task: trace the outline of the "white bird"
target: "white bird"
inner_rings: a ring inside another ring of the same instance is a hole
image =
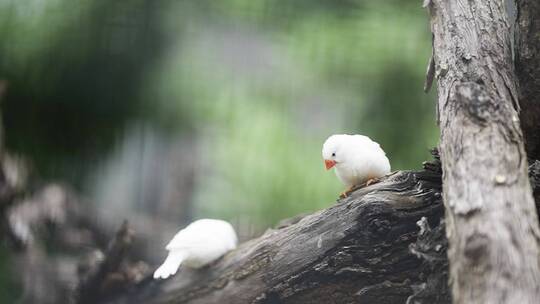
[[[337,134],[329,137],[323,145],[322,154],[325,164],[326,169],[328,170],[334,167],[338,179],[350,189],[342,193],[342,197],[346,196],[352,191],[354,187],[366,183],[366,185],[372,184],[374,181],[390,172],[390,163],[385,153],[381,148],[379,144],[373,141],[368,136],[359,135]]]
[[[170,252],[163,263],[154,273],[153,277],[165,279],[176,273],[181,264],[193,268],[200,268],[216,260],[229,251],[235,249],[237,245],[237,237],[234,228],[227,222],[222,220],[208,219],[200,219],[190,224],[175,235],[165,248]]]

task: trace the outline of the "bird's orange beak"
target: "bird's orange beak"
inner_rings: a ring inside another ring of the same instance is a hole
[[[326,170],[328,170],[335,166],[336,165],[336,161],[332,160],[326,160],[325,158],[324,163],[325,161],[325,166]]]

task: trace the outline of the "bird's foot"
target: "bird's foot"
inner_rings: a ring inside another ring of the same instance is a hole
[[[355,186],[353,186],[351,187],[345,191],[341,193],[339,197],[342,199],[348,197],[353,191],[357,189],[357,187]]]
[[[345,191],[341,193],[339,197],[343,199],[344,198],[348,197],[351,193],[357,190],[380,182],[380,179],[378,178],[371,178],[366,181],[366,182],[359,185],[356,185],[349,188]]]
[[[371,178],[365,182],[365,187],[369,186],[373,184],[375,184],[381,181],[380,180],[379,178]]]

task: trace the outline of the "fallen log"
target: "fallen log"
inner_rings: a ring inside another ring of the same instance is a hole
[[[424,164],[424,170],[396,172],[382,179],[379,183],[359,189],[329,208],[319,211],[276,229],[270,230],[260,237],[242,244],[236,249],[208,267],[197,270],[181,268],[178,274],[169,280],[159,281],[148,278],[112,298],[104,299],[105,303],[153,303],[157,304],[176,303],[421,303],[449,303],[447,280],[446,240],[442,220],[444,210],[441,197],[441,174],[438,161]]]

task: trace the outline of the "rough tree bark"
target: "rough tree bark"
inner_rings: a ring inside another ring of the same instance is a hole
[[[263,236],[245,243],[214,264],[202,270],[192,270],[184,268],[170,280],[160,281],[149,278],[106,303],[206,303],[404,303],[409,299],[410,303],[449,303],[449,293],[445,292],[447,284],[446,241],[444,234],[444,224],[439,223],[444,210],[441,200],[440,166],[426,163],[427,170],[397,172],[377,184],[356,191],[349,197],[329,208],[304,217],[296,222],[287,224],[275,230],[269,230]],[[436,227],[432,230],[427,222]]]
[[[433,58],[434,70],[438,88],[438,118],[441,130],[440,149],[443,171],[443,188],[446,211],[446,229],[449,242],[450,278],[454,303],[537,303],[540,298],[539,235],[538,221],[527,175],[527,162],[518,115],[518,99],[510,45],[510,32],[503,1],[426,0],[425,5],[429,8],[434,50]]]
[[[522,128],[525,136],[527,152],[529,159],[540,159],[540,63],[540,2],[535,0],[517,0],[517,13],[515,43],[515,60],[516,70],[519,81],[519,100],[521,108],[520,116]]]

